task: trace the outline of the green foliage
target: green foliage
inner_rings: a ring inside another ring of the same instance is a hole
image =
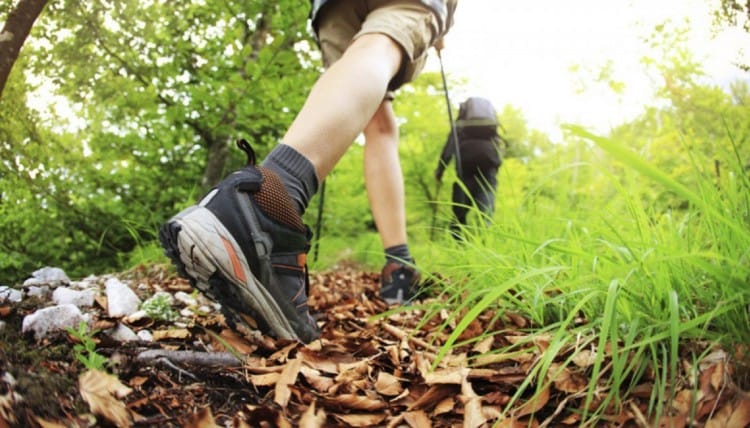
[[[423,272],[440,272],[435,292],[442,297],[441,303],[425,308],[429,313],[451,313],[445,324],[457,326],[440,353],[445,356],[471,322],[481,314],[496,314],[519,313],[533,321],[527,330],[530,342],[541,334],[551,341],[548,349],[508,405],[544,387],[542,382],[553,361],[568,364],[582,350],[596,351],[587,397],[581,407],[589,410],[583,419],[595,424],[604,407],[622,404],[632,389],[647,376],[654,383],[648,417],[663,415],[675,384],[692,380],[677,378],[680,361],[698,362],[715,342],[730,350],[750,340],[746,326],[750,324],[748,281],[750,277],[750,181],[748,177],[750,126],[747,83],[738,81],[727,90],[705,84],[700,66],[680,47],[681,34],[668,31],[654,42],[665,46],[666,60],[645,62],[650,70],[665,80],[660,106],[646,109],[641,116],[613,130],[609,137],[596,136],[577,126],[565,127],[564,144],[544,146],[530,162],[520,157],[507,160],[501,170],[494,226],[472,224],[466,230],[467,242],[455,243],[444,230],[436,242],[417,247],[416,254]],[[512,353],[529,345],[526,340],[491,352]],[[593,394],[603,389],[614,392],[600,401]],[[487,331],[475,341],[501,332]]]
[[[308,5],[288,0],[277,2],[142,2],[125,0],[92,4],[68,1],[50,3],[36,24],[14,70],[0,106],[0,150],[3,158],[0,173],[0,233],[4,238],[0,255],[0,276],[16,282],[43,265],[62,266],[71,276],[84,276],[95,271],[123,269],[129,253],[154,240],[158,225],[183,207],[195,202],[207,187],[243,162],[240,152],[228,150],[235,138],[247,137],[262,154],[280,138],[318,74],[316,51],[306,27]],[[52,96],[48,89],[70,101],[61,111],[34,98]],[[41,107],[40,112],[28,109],[26,99]],[[34,82],[45,82],[45,91],[35,91]],[[25,73],[36,77],[25,81]]]
[[[463,315],[448,320],[457,327],[440,352],[445,356],[466,327],[482,313],[519,313],[533,321],[527,333],[554,338],[530,379],[542,379],[552,359],[565,357],[568,362],[582,348],[597,351],[586,403],[602,388],[615,392],[591,409],[592,422],[607,405],[619,403],[649,373],[654,373],[655,382],[649,416],[662,415],[673,384],[689,380],[675,378],[680,360],[701,358],[690,343],[720,343],[725,350],[750,341],[747,282],[750,277],[750,187],[742,145],[750,133],[726,130],[730,150],[705,152],[697,140],[685,140],[685,149],[672,155],[683,156],[688,166],[678,173],[642,156],[638,139],[624,140],[596,136],[578,127],[568,127],[568,138],[579,142],[551,160],[547,155],[538,160],[548,172],[532,176],[540,183],[520,199],[501,198],[494,226],[467,228],[467,242],[458,245],[445,234],[440,242],[425,249],[419,259],[433,262],[428,268],[450,279],[439,290],[445,303],[427,309]],[[528,176],[507,175],[504,188],[521,187]],[[666,205],[651,203],[654,192],[681,202]],[[718,161],[723,171],[719,176],[704,172]],[[492,352],[513,352],[523,345],[515,344]],[[530,380],[515,395],[519,397],[535,384]],[[604,368],[604,353],[613,366]],[[595,184],[597,191],[577,191],[588,188]],[[501,332],[487,331],[483,337]]]
[[[96,352],[96,343],[93,337],[98,331],[89,331],[87,324],[82,321],[76,329],[68,328],[67,332],[81,343],[74,345],[75,358],[85,367],[90,370],[104,370],[110,363],[106,357]]]
[[[158,293],[143,302],[140,309],[145,311],[148,315],[150,317],[156,320],[167,321],[173,321],[177,319],[178,315],[172,307],[171,302],[172,298],[170,294],[164,293]]]
[[[716,12],[716,18],[720,21],[724,21],[734,25],[741,25],[746,31],[750,32],[750,5],[747,1],[735,0],[721,0],[720,5]]]
[[[344,237],[358,236],[369,229],[374,229],[374,221],[370,212],[365,189],[364,176],[362,166],[363,149],[362,145],[354,144],[327,178],[325,184],[325,195],[319,193],[315,200],[306,211],[304,220],[311,225],[316,225],[318,221],[318,212],[321,202],[323,203],[322,226],[320,236],[325,237],[334,236],[339,238]]]

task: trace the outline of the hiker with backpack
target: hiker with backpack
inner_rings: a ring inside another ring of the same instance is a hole
[[[414,79],[421,71],[430,47],[439,44],[450,28],[457,0],[312,0],[310,18],[326,69],[313,86],[305,102],[280,142],[258,167],[251,145],[243,140],[237,143],[248,156],[248,165],[226,177],[197,204],[178,213],[162,226],[159,233],[160,241],[181,275],[188,278],[192,285],[219,302],[230,326],[242,331],[257,329],[245,316],[251,317],[262,331],[280,338],[309,342],[320,336],[320,329],[309,312],[306,256],[310,246],[311,231],[302,221],[302,215],[323,181],[361,132],[365,135],[364,172],[368,197],[384,249],[386,262],[381,272],[381,297],[390,303],[402,303],[414,297],[419,277],[406,241],[403,180],[398,157],[398,127],[392,107],[392,92]]]
[[[507,141],[501,137],[498,131],[499,124],[496,112],[491,102],[483,97],[471,97],[461,103],[457,120],[444,145],[435,173],[436,180],[440,182],[447,166],[452,158],[456,158],[456,174],[461,183],[455,182],[452,189],[452,203],[453,217],[450,227],[453,238],[461,239],[461,228],[467,224],[467,217],[472,205],[476,204],[485,224],[490,223],[494,211],[495,195],[497,184],[497,174],[502,164],[501,143],[507,146]]]

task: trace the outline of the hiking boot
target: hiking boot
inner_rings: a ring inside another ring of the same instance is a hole
[[[399,304],[409,303],[415,298],[419,291],[418,286],[420,275],[418,271],[412,267],[396,261],[388,261],[382,270],[381,275],[381,282],[380,297],[389,304]]]
[[[248,165],[228,176],[207,194],[197,205],[187,208],[173,217],[160,228],[159,237],[166,254],[176,266],[179,274],[210,298],[220,303],[230,327],[258,328],[265,333],[271,333],[279,338],[297,340],[307,343],[319,337],[320,332],[309,312],[307,295],[309,286],[306,262],[306,254],[310,246],[311,233],[293,206],[293,202],[276,174],[264,168],[255,166],[255,155],[248,143],[243,140],[236,142],[248,155]],[[250,316],[258,325],[248,321],[246,316]]]

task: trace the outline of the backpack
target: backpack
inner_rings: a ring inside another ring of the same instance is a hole
[[[497,115],[495,109],[489,100],[481,97],[471,97],[460,104],[458,119],[456,122],[457,130],[462,137],[475,138],[483,138],[496,136],[498,124]]]
[[[479,97],[470,97],[461,104],[455,130],[458,132],[462,169],[469,174],[473,171],[499,168],[502,162],[499,152],[499,137],[497,129],[499,125],[495,109],[489,100]]]

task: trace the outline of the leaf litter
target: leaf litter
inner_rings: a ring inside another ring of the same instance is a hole
[[[0,318],[9,324],[0,332],[0,428],[16,426],[67,427],[111,426],[238,427],[490,427],[580,426],[596,354],[590,349],[579,349],[567,360],[563,353],[550,363],[542,380],[535,371],[549,345],[550,336],[527,334],[530,321],[517,314],[482,314],[462,333],[461,344],[435,363],[441,347],[454,330],[446,311],[427,320],[424,309],[393,310],[378,297],[378,274],[351,268],[312,274],[310,304],[322,328],[322,338],[306,345],[249,332],[241,334],[228,328],[220,315],[192,309],[177,322],[134,318],[115,320],[108,318],[101,296],[97,297],[98,306],[91,309],[92,325],[102,328],[121,321],[134,330],[152,328],[154,341],[119,342],[97,333],[97,350],[115,364],[107,371],[85,369],[71,351],[76,342],[67,334],[36,342],[31,338],[12,335],[21,318],[34,308],[0,303]],[[597,426],[750,427],[750,397],[737,373],[734,354],[715,348],[697,366],[684,359],[672,397],[659,420],[648,420],[652,392],[658,380],[647,374],[622,400],[606,406]],[[128,272],[140,293],[191,291],[189,284],[159,265]],[[605,385],[595,388],[589,410],[603,402],[610,387]],[[514,343],[513,353],[496,351]],[[484,337],[487,330],[499,333]]]

